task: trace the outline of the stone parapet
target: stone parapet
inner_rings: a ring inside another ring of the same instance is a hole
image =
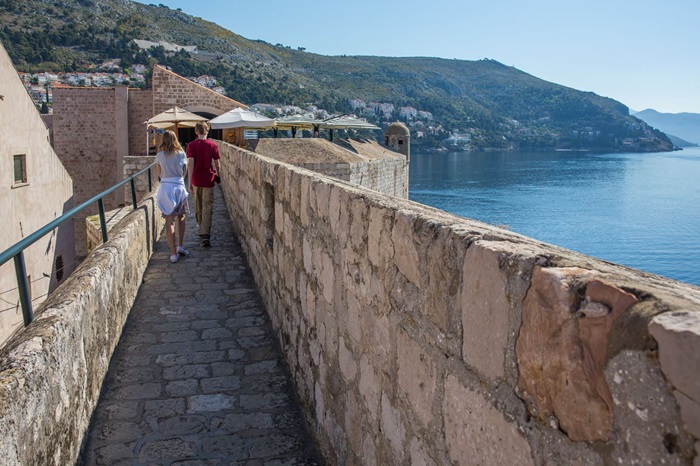
[[[698,414],[700,289],[584,256],[488,225],[346,183],[219,142],[222,158],[222,185],[228,207],[316,437],[329,464],[694,464],[698,465]]]
[[[162,217],[156,213],[155,196],[150,196],[133,212],[111,230],[109,241],[92,252],[75,272],[37,309],[35,321],[23,331],[13,337],[0,352],[0,461],[4,465],[62,465],[75,464],[113,352],[138,290],[155,242],[163,226]]]
[[[124,180],[139,172],[155,162],[155,156],[126,156],[124,159]],[[135,187],[137,202],[149,193],[148,178],[148,174],[145,173],[135,178]],[[132,205],[132,196],[130,183],[124,186],[124,197],[128,206]],[[158,181],[154,167],[151,171],[151,191],[157,184]]]

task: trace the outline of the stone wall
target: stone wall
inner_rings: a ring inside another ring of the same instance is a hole
[[[350,168],[348,182],[361,186],[383,193],[404,198],[408,198],[408,173],[409,167],[405,159],[399,158],[393,159],[383,159],[371,161],[361,164],[356,164]]]
[[[217,116],[235,108],[246,106],[212,90],[195,83],[160,66],[155,65],[153,71],[152,85],[153,107],[153,116],[175,106],[180,107],[192,112],[200,112],[209,113]]]
[[[586,257],[491,226],[341,182],[221,143],[223,187],[229,211],[275,328],[312,429],[329,464],[399,465],[482,464],[693,464],[700,448],[700,289]]]
[[[117,174],[117,138],[115,126],[116,101],[114,88],[57,88],[53,90],[54,102],[53,135],[54,149],[73,180],[74,188],[74,206],[78,205],[120,181]],[[86,246],[87,242],[84,226],[86,216],[98,213],[98,208],[96,203],[74,216],[76,253],[80,256],[85,256],[87,252]],[[104,198],[105,209],[112,209],[124,202],[120,191]]]
[[[55,88],[54,93],[54,148],[74,182],[75,203],[77,205],[120,181],[121,173],[116,173],[117,140],[115,130],[115,88]],[[118,199],[118,195],[112,195],[105,200],[107,208],[113,208],[123,201]]]
[[[153,98],[151,89],[129,89],[128,100],[128,104],[129,118],[128,122],[129,128],[129,155],[134,156],[143,156],[148,155],[147,138],[147,126],[143,123],[155,115],[153,108]]]
[[[279,161],[290,164],[390,195],[404,198],[408,198],[408,174],[409,168],[406,156],[380,145],[373,141],[348,139],[338,140],[334,143],[321,138],[265,138],[250,142],[249,146],[252,151]]]
[[[130,156],[124,158],[124,180],[139,172],[155,162],[155,156]],[[143,173],[135,179],[135,188],[137,201],[144,197],[149,192],[148,185],[148,173]],[[126,205],[132,205],[132,196],[130,182],[124,186],[124,196],[126,200]],[[155,168],[151,168],[151,188],[154,189],[158,182]]]
[[[11,339],[0,352],[0,456],[3,465],[74,465],[93,410],[96,405],[109,362],[133,303],[155,242],[163,224],[162,217],[156,213],[155,196],[150,196],[110,232],[110,241],[96,249],[38,310],[35,322]]]

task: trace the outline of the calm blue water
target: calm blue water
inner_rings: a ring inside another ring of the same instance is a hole
[[[700,147],[677,152],[648,154],[532,153],[411,153],[409,199],[455,214],[493,224],[506,225],[512,231],[595,257],[700,286]]]

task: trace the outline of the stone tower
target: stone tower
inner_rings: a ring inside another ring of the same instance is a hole
[[[388,126],[385,133],[385,145],[394,149],[406,156],[408,163],[410,160],[410,131],[408,127],[402,123],[396,122]]]

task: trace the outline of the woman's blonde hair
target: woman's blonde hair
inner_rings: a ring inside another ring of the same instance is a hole
[[[162,141],[159,147],[159,150],[167,154],[180,152],[183,150],[181,144],[180,144],[176,135],[172,130],[166,130],[163,134]]]

